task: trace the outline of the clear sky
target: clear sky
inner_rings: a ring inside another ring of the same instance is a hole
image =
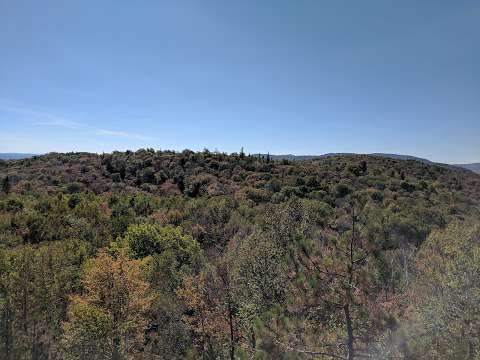
[[[244,0],[100,1],[0,0],[0,152],[93,151],[97,152],[152,147],[157,149],[238,151],[243,146],[247,152],[314,154],[333,152],[385,152],[415,155],[443,162],[480,162],[480,2],[457,0],[348,1],[336,0]]]

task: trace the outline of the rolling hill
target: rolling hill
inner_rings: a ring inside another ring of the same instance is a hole
[[[0,317],[6,321],[0,353],[11,353],[10,359],[30,358],[32,347],[38,359],[68,359],[72,348],[80,354],[76,359],[84,359],[84,348],[103,351],[101,346],[114,342],[108,338],[124,325],[129,343],[135,344],[136,359],[201,359],[207,345],[210,359],[232,359],[232,351],[253,356],[260,351],[268,355],[262,359],[305,359],[291,350],[292,337],[300,339],[303,348],[332,352],[334,358],[346,359],[344,348],[325,346],[330,340],[346,343],[351,316],[356,326],[350,329],[358,344],[376,359],[403,358],[407,345],[419,360],[436,342],[422,328],[433,325],[429,304],[445,301],[444,290],[456,296],[455,307],[461,307],[456,314],[474,314],[478,303],[478,282],[476,277],[463,285],[464,274],[478,274],[478,262],[465,260],[478,253],[479,228],[469,225],[480,217],[480,175],[458,168],[376,155],[331,155],[305,161],[271,160],[265,157],[192,151],[175,152],[145,149],[105,154],[79,153],[54,153],[0,163]],[[404,333],[417,319],[426,320],[413,335]],[[446,321],[463,330],[465,318],[447,317]],[[355,291],[351,292],[349,279],[355,280]],[[426,310],[426,317],[411,316]],[[35,344],[25,348],[25,338]],[[385,345],[386,332],[393,340]],[[434,292],[416,291],[420,287]]]
[[[451,165],[447,164],[433,162],[427,159],[414,156],[397,154],[379,153],[372,153],[367,155],[369,155],[402,160],[410,160],[419,161],[428,164],[437,164],[448,167],[453,166],[458,167],[478,173],[480,173],[480,163],[462,164],[455,164]],[[259,154],[261,156],[265,157],[269,156],[273,160],[306,161],[322,158],[336,156],[359,155],[354,153],[326,153],[328,154],[316,155],[299,155],[287,154],[283,155]],[[39,154],[19,153],[0,153],[0,160],[15,160],[29,158],[40,155]]]
[[[457,167],[472,171],[480,174],[480,163],[464,164],[452,164],[436,163],[427,159],[409,155],[396,154],[384,153],[372,153],[367,155],[390,158],[394,159],[403,160],[412,160],[421,162],[427,164],[434,164],[447,167]],[[261,154],[263,157],[270,156],[271,159],[278,160],[282,160],[284,159],[292,161],[307,161],[327,157],[340,156],[355,155],[359,155],[361,154],[349,153],[326,153],[328,154],[316,155],[299,155],[287,154],[283,155]]]

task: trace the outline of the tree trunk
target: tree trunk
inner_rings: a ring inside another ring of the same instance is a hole
[[[36,360],[38,359],[38,355],[36,338],[37,336],[36,321],[34,321],[33,324],[33,329],[31,341],[32,348],[31,349],[31,358],[32,360]]]
[[[230,335],[230,359],[233,360],[234,360],[235,346],[234,331],[233,314],[230,304],[229,306],[229,315]]]
[[[346,319],[347,335],[348,335],[347,340],[348,356],[348,360],[353,360],[355,356],[354,343],[354,339],[352,321],[349,306],[349,304],[345,304],[344,307],[345,321]]]
[[[352,204],[352,235],[350,240],[349,249],[349,262],[347,268],[348,280],[346,289],[344,311],[345,318],[347,331],[347,336],[348,360],[353,360],[355,356],[354,344],[354,340],[352,320],[350,310],[350,304],[353,304],[352,297],[352,288],[354,277],[354,250],[356,239],[356,220],[355,209]]]
[[[253,327],[251,327],[251,335],[250,337],[251,345],[253,353],[255,353],[256,347],[256,338],[255,331]]]
[[[122,358],[120,350],[120,338],[117,336],[116,335],[113,339],[113,347],[112,360],[121,360]]]
[[[4,341],[5,351],[5,359],[7,360],[11,360],[12,358],[12,325],[11,312],[9,300],[7,300],[6,307],[4,315],[5,333]]]

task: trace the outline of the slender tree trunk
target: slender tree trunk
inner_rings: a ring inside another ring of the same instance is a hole
[[[226,300],[228,315],[228,320],[230,331],[230,360],[235,360],[235,340],[234,325],[235,327],[234,320],[235,322],[234,315],[234,309],[232,304],[232,300],[230,288],[230,284],[227,271],[226,269],[220,273],[220,279],[225,289],[226,293]]]
[[[253,353],[255,353],[256,347],[256,338],[255,331],[253,327],[251,327],[251,334],[250,338],[251,340],[251,346],[253,350]]]
[[[32,337],[31,342],[32,340],[31,356],[32,360],[37,360],[38,358],[37,350],[36,335],[37,337],[36,331],[37,333],[36,325],[36,321],[34,321],[33,324],[33,328]]]
[[[22,301],[23,325],[23,329],[26,337],[27,335],[28,328],[27,325],[27,295],[28,297],[27,291],[28,291],[26,287],[29,285],[24,284],[23,293]]]
[[[468,359],[472,359],[473,360],[475,355],[475,347],[472,340],[470,338],[469,343],[469,350]]]
[[[348,360],[353,360],[355,356],[354,341],[353,329],[351,316],[350,311],[349,304],[345,304],[344,309],[345,318],[347,330],[347,336],[348,334],[347,340],[348,356]]]
[[[344,313],[347,332],[347,336],[348,360],[353,360],[355,356],[354,342],[354,338],[352,320],[350,306],[353,302],[352,290],[354,278],[354,250],[356,239],[356,218],[354,205],[352,205],[352,235],[350,239],[349,250],[349,262],[347,267],[348,279],[345,295]]]
[[[120,349],[120,340],[119,336],[115,336],[113,339],[113,347],[112,360],[120,360],[122,359]]]
[[[113,316],[114,333],[113,336],[113,343],[112,360],[121,360],[122,358],[120,348],[121,344],[121,340],[119,334],[117,333],[118,331],[118,324],[119,324],[118,320],[119,316],[116,311],[114,311]]]
[[[230,335],[230,359],[233,360],[234,360],[235,347],[234,332],[233,314],[230,303],[228,307],[229,309],[229,315]]]
[[[7,300],[6,307],[4,315],[5,325],[5,335],[4,339],[5,353],[5,359],[7,360],[11,360],[12,356],[12,328],[11,313],[10,304],[9,300]]]
[[[405,247],[402,247],[402,254],[404,270],[404,274],[406,285],[407,287],[409,283],[409,277],[408,264],[406,251]]]

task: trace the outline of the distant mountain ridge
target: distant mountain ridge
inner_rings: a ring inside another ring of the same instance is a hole
[[[473,163],[469,164],[461,164],[455,165],[461,167],[465,169],[470,170],[472,171],[480,174],[480,163]]]
[[[401,160],[413,160],[432,165],[433,164],[449,167],[457,167],[472,171],[480,174],[480,163],[462,164],[455,164],[451,165],[447,164],[433,162],[427,159],[409,155],[382,153],[372,153],[364,155],[378,156]],[[294,155],[292,154],[276,155],[269,154],[270,158],[274,160],[284,160],[282,159],[293,161],[305,161],[335,156],[356,155],[360,155],[355,153],[327,153],[320,155]],[[0,153],[0,160],[16,160],[34,157],[34,156],[38,156],[41,154],[19,153]],[[267,154],[259,154],[262,156],[267,156]]]
[[[291,154],[281,155],[274,155],[270,154],[270,158],[277,160],[281,160],[284,159],[296,161],[309,160],[317,159],[321,158],[337,156],[360,155],[364,155],[377,156],[395,159],[402,160],[413,160],[422,162],[430,164],[434,164],[435,163],[427,159],[413,156],[409,155],[393,154],[385,153],[372,153],[368,154],[350,153],[325,153],[327,154],[315,155],[295,155]],[[267,156],[265,153],[263,156]]]
[[[16,160],[28,158],[36,156],[40,155],[39,154],[21,153],[0,153],[0,159],[3,160]]]
[[[438,165],[447,167],[451,168],[452,167],[461,168],[475,172],[480,174],[480,163],[464,164],[451,164],[437,163],[424,158],[408,155],[385,153],[372,153],[364,155],[376,156],[390,158],[400,160],[412,160],[421,162],[426,164],[433,165]],[[280,160],[284,159],[294,161],[306,161],[315,159],[319,159],[327,157],[339,156],[352,155],[361,155],[356,153],[327,153],[320,155],[295,155],[291,154],[281,155],[275,155],[269,154],[270,158],[276,160]],[[262,155],[267,156],[266,153]]]

